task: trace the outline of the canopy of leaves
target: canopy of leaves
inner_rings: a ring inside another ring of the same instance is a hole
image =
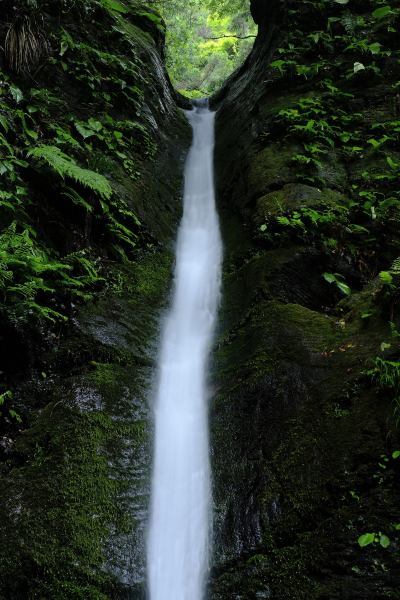
[[[246,0],[222,1],[208,0],[204,1],[190,0],[184,3],[176,0],[157,0],[147,3],[157,7],[166,21],[167,29],[167,63],[173,83],[178,90],[190,96],[207,96],[218,90],[227,77],[244,61],[252,47],[256,33],[256,27],[250,15],[249,4]]]

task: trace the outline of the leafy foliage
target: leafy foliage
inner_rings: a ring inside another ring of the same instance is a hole
[[[45,0],[15,4],[5,0],[4,10],[10,24],[4,31],[8,41],[8,72],[3,72],[0,94],[0,172],[2,179],[0,190],[0,254],[0,311],[4,323],[15,327],[66,320],[76,302],[88,300],[103,280],[101,276],[102,262],[107,256],[125,261],[131,260],[135,251],[152,243],[127,198],[113,193],[108,177],[116,170],[135,181],[140,175],[140,163],[144,158],[151,160],[155,153],[154,120],[145,102],[143,89],[158,84],[147,80],[138,44],[148,44],[141,30],[136,30],[126,18],[137,10],[137,19],[149,19],[153,11],[143,9],[143,4],[104,0],[79,1],[59,0],[50,4]],[[77,26],[84,15],[95,22],[99,20],[109,28],[113,51],[105,52],[103,40]],[[67,97],[72,87],[87,101],[78,105]],[[37,82],[25,75],[41,61],[43,69],[38,70]],[[55,28],[45,20],[57,13],[62,26]],[[15,79],[16,72],[23,76]]]
[[[254,41],[256,29],[249,12],[249,4],[240,0],[233,2],[223,2],[191,0],[184,3],[174,0],[150,2],[158,7],[167,24],[167,64],[174,84],[177,89],[190,96],[206,96],[216,91],[222,84],[230,73],[242,63],[249,52]]]
[[[74,160],[55,146],[40,146],[29,150],[28,156],[44,161],[49,165],[63,178],[68,177],[76,182],[98,194],[105,199],[110,199],[112,192],[111,186],[104,176],[88,169],[84,169],[78,165]]]
[[[44,248],[39,245],[35,238],[35,234],[29,229],[18,232],[16,222],[0,234],[0,278],[1,310],[11,321],[19,323],[28,321],[33,317],[54,322],[58,320],[66,320],[66,316],[48,305],[55,300],[56,295],[61,297],[67,294],[88,300],[90,296],[85,289],[99,281],[97,271],[84,254],[76,254],[66,258],[63,262],[57,261],[49,257]],[[79,265],[85,274],[77,277],[73,276],[74,266]]]

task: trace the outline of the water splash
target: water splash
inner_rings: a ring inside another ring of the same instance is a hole
[[[159,378],[155,407],[155,449],[150,526],[148,544],[148,581],[151,600],[202,600],[208,568],[210,528],[210,502],[211,498],[208,438],[208,414],[207,367],[219,302],[222,254],[222,247],[215,201],[213,162],[215,114],[202,105],[187,114],[193,129],[193,140],[186,164],[185,175],[184,212],[178,236],[173,301],[163,332],[159,364]]]

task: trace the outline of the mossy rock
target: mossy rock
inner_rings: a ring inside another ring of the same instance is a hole
[[[295,183],[297,179],[296,170],[292,163],[292,157],[300,151],[300,147],[293,145],[285,145],[281,143],[274,143],[252,154],[249,160],[249,168],[246,177],[250,198],[257,198],[274,189],[280,188],[289,183]]]
[[[327,188],[320,189],[306,185],[297,183],[284,185],[281,189],[269,193],[257,200],[255,216],[256,225],[260,225],[272,217],[279,216],[287,212],[291,212],[303,208],[328,209],[333,209],[337,208],[342,211],[346,203],[346,199],[344,195],[334,190]]]

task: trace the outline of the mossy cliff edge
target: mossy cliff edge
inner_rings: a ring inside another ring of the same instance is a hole
[[[160,313],[168,297],[173,261],[173,240],[181,213],[183,160],[190,141],[190,128],[178,107],[163,64],[164,26],[159,16],[139,2],[109,0],[78,2],[2,2],[0,33],[2,48],[2,80],[0,90],[0,126],[2,185],[0,194],[1,312],[0,344],[1,354],[0,597],[6,599],[33,598],[60,599],[140,598],[144,593],[144,532],[149,489],[150,443],[149,392],[151,388]]]
[[[400,317],[398,303],[400,239],[399,154],[399,3],[350,0],[297,2],[257,0],[252,2],[252,12],[261,29],[253,53],[212,102],[218,110],[216,155],[219,207],[225,246],[223,303],[214,364],[215,397],[211,409],[211,432],[215,511],[215,555],[210,597],[214,599],[331,600],[373,600],[399,598],[399,447],[398,418]]]

